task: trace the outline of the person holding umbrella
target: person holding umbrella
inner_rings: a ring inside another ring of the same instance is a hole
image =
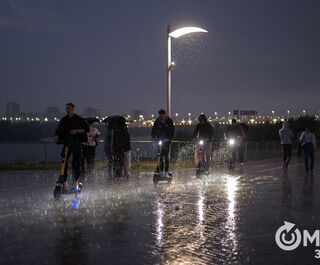
[[[84,173],[85,169],[85,163],[87,163],[87,169],[91,171],[94,169],[95,158],[97,143],[97,139],[101,133],[100,132],[95,126],[94,123],[100,123],[99,119],[95,118],[85,118],[89,125],[90,129],[90,130],[87,134],[87,142],[83,143],[82,146],[83,153],[82,160],[82,173]]]
[[[125,153],[131,150],[130,143],[130,138],[127,130],[126,121],[123,116],[113,116],[106,118],[103,122],[107,124],[107,132],[105,140],[105,152],[107,157],[108,163],[108,171],[109,175],[113,175],[115,179],[118,178],[123,177],[124,169],[128,169],[129,165],[125,163]],[[127,179],[128,177],[128,172],[125,172]]]

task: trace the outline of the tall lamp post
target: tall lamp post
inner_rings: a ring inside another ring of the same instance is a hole
[[[171,77],[171,73],[175,64],[172,60],[172,55],[171,57],[172,52],[171,47],[171,39],[174,38],[178,38],[184,35],[197,32],[207,32],[207,31],[201,28],[197,27],[185,27],[177,29],[171,32],[171,29],[169,25],[167,27],[167,36],[168,54],[167,75],[167,108],[168,116],[171,117],[172,111],[172,98]]]

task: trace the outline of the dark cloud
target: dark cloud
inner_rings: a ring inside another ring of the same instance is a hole
[[[80,109],[87,106],[95,106],[108,113],[127,113],[134,109],[143,109],[151,113],[164,106],[166,101],[166,25],[171,24],[173,28],[186,25],[204,26],[210,33],[184,37],[173,42],[173,55],[176,65],[173,75],[173,100],[175,112],[226,112],[235,108],[255,108],[262,112],[291,109],[298,111],[305,108],[315,113],[319,108],[320,86],[320,2],[315,0],[224,1],[204,0],[159,1],[155,0],[97,0],[93,1],[77,0],[3,0],[0,4],[0,75],[1,101],[13,100],[20,101],[24,110],[38,111],[49,105],[63,106],[66,101],[74,101]]]
[[[0,27],[12,27],[18,29],[30,31],[37,31],[45,29],[48,25],[50,19],[53,15],[53,13],[49,12],[46,8],[42,7],[34,7],[29,5],[28,1],[16,0],[3,0],[3,3],[1,3],[2,10],[0,14]]]

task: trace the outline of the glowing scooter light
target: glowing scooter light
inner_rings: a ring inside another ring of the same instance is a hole
[[[203,145],[204,143],[203,139],[202,141],[201,139],[199,142],[199,145]]]
[[[233,139],[229,139],[228,144],[229,142],[230,147],[231,146],[235,145],[235,140]]]

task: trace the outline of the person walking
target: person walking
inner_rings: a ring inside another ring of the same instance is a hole
[[[283,166],[284,170],[287,170],[292,156],[292,141],[294,137],[293,133],[289,126],[289,124],[286,120],[284,123],[283,121],[283,127],[279,130],[279,134],[282,147],[283,155]]]
[[[303,149],[304,155],[305,169],[308,174],[309,170],[312,172],[314,168],[314,154],[316,147],[316,137],[314,133],[308,128],[306,128],[306,130],[302,132],[301,136],[300,136],[299,140]]]

